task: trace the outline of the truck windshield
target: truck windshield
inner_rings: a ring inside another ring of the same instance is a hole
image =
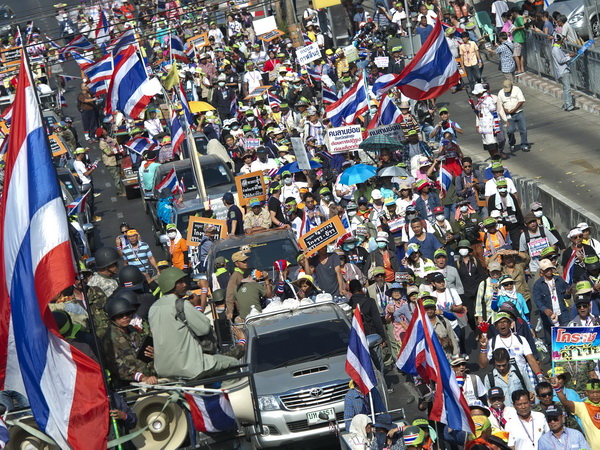
[[[316,360],[326,357],[346,353],[349,341],[349,325],[341,319],[306,324],[307,326],[297,327],[259,335],[252,340],[252,364],[254,373],[261,372],[298,363]]]
[[[273,262],[280,259],[288,260],[292,266],[296,266],[297,256],[298,252],[296,247],[290,239],[279,239],[271,241],[253,244],[249,244],[250,250],[248,267],[264,271],[270,271],[273,267]],[[216,256],[224,256],[230,263],[228,269],[233,270],[232,259],[232,254],[240,250],[238,247],[221,250]]]

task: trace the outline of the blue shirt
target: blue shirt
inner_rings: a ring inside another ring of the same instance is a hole
[[[539,438],[538,445],[538,449],[552,449],[554,448],[568,450],[591,450],[589,445],[581,432],[571,428],[564,427],[563,431],[559,439],[555,436],[553,432],[549,431],[545,433]]]
[[[353,417],[358,414],[365,414],[371,417],[370,400],[361,394],[363,393],[354,388],[348,391],[344,399],[344,419],[346,427],[346,431],[350,429],[350,424]],[[377,387],[370,392],[373,398],[373,405],[376,413],[385,412],[386,410],[378,390]]]
[[[438,249],[442,247],[439,241],[433,234],[429,233],[425,233],[426,237],[424,241],[421,241],[415,236],[408,241],[408,243],[417,243],[420,247],[420,251],[423,257],[432,260],[434,259],[434,252]]]
[[[149,262],[149,258],[153,256],[153,255],[148,244],[144,242],[139,242],[137,248],[133,248],[131,244],[129,244],[125,247],[122,250],[124,260],[130,265],[137,267],[140,271],[144,273],[148,272],[152,270],[152,268]]]
[[[433,27],[430,25],[425,26],[427,27],[423,27],[419,25],[415,29],[416,34],[420,35],[421,40],[421,44],[424,44],[427,39],[433,30]]]

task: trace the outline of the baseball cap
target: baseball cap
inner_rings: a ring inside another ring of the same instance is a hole
[[[466,363],[466,362],[465,358],[459,355],[455,356],[451,359],[450,364],[451,366],[455,366],[460,364],[462,363]]]
[[[371,192],[371,196],[373,200],[378,200],[383,198],[383,197],[380,190],[379,189],[375,189]]]
[[[234,262],[245,261],[248,259],[248,255],[245,253],[241,251],[237,251],[239,252],[235,252],[232,256],[232,261]]]
[[[424,298],[422,302],[424,308],[431,307],[431,306],[436,307],[436,301],[432,298]]]
[[[234,201],[234,197],[232,193],[231,192],[227,192],[223,195],[222,200],[225,202],[229,203],[233,203]]]
[[[578,294],[582,294],[591,293],[593,290],[592,286],[590,282],[591,281],[583,280],[585,281],[580,281],[576,283],[575,287],[577,295]]]
[[[562,416],[563,412],[561,406],[551,405],[547,408],[546,407],[545,413],[546,417],[558,417]]]
[[[552,260],[548,259],[544,259],[539,262],[540,270],[544,271],[551,268],[554,269],[556,268]]]
[[[501,271],[501,264],[497,261],[490,261],[492,262],[488,263],[488,271],[490,272],[497,271]]]
[[[228,263],[226,258],[222,256],[218,256],[214,261],[215,264],[219,264],[220,265]]]
[[[497,323],[499,321],[503,319],[507,319],[512,322],[514,320],[512,316],[508,313],[504,312],[500,312],[496,314],[494,318],[493,323]]]
[[[496,186],[501,187],[506,187],[507,185],[508,184],[506,179],[504,178],[500,178],[496,180]]]
[[[434,252],[434,259],[440,256],[442,256],[447,257],[447,253],[445,249],[441,248]]]
[[[489,389],[487,396],[491,399],[491,398],[504,397],[505,395],[503,390],[499,387],[493,387]]]
[[[439,109],[438,113],[440,114],[444,113],[448,113],[449,112],[447,107],[443,107]]]
[[[382,267],[375,267],[372,271],[372,275],[374,276],[382,274],[385,275],[385,269]]]
[[[131,236],[138,235],[138,231],[135,229],[130,229],[126,232],[126,236]]]
[[[250,207],[260,206],[261,204],[260,200],[257,198],[251,198],[248,203]]]
[[[577,294],[574,301],[575,305],[584,304],[585,304],[589,305],[590,301],[590,296],[586,294]]]
[[[434,282],[441,282],[445,281],[445,278],[443,274],[439,272],[433,272],[435,273],[431,274],[431,281]]]
[[[503,85],[503,90],[508,93],[509,92],[510,92],[513,87],[513,83],[512,81],[507,79],[508,80],[504,80]]]

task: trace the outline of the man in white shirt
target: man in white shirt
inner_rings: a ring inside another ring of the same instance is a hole
[[[244,91],[245,95],[249,95],[254,89],[262,85],[262,77],[261,72],[255,69],[255,63],[252,61],[248,61],[246,64],[246,73],[244,74],[243,81]]]
[[[513,85],[512,80],[505,80],[503,83],[503,89],[499,91],[497,98],[497,110],[500,118],[506,125],[509,144],[511,152],[514,151],[516,142],[515,137],[515,131],[517,127],[521,138],[521,150],[528,153],[530,149],[527,138],[527,125],[523,108],[525,101],[524,95],[519,87]]]
[[[460,356],[454,356],[450,362],[450,364],[455,374],[458,383],[468,404],[478,401],[486,396],[487,391],[479,376],[472,374],[466,374],[466,361],[464,357]]]
[[[510,417],[507,422],[505,427],[505,431],[509,432],[509,438],[508,445],[516,450],[537,450],[540,437],[549,430],[544,414],[539,412],[531,411],[531,402],[529,393],[524,390],[516,390],[512,395],[513,405],[517,413],[516,417]]]
[[[277,169],[277,164],[274,159],[268,158],[267,151],[267,147],[261,146],[256,149],[257,158],[251,165],[252,172],[258,171],[262,171],[266,177],[271,170]]]
[[[162,137],[161,135],[165,133],[164,132],[160,119],[157,118],[157,110],[150,110],[148,119],[144,121],[144,127],[148,132],[150,139],[154,139],[155,136]]]
[[[494,194],[498,193],[497,182],[498,179],[502,178],[506,181],[507,189],[508,194],[513,194],[518,195],[515,185],[512,179],[503,177],[504,171],[504,167],[500,164],[494,164],[491,169],[493,176],[493,178],[487,181],[485,184],[484,194],[486,198],[486,202]]]
[[[498,33],[501,31],[504,24],[501,17],[503,13],[509,11],[509,6],[505,0],[497,0],[492,4],[491,11],[494,18],[495,23]]]
[[[94,213],[94,197],[95,197],[91,175],[93,171],[97,168],[97,162],[88,167],[84,161],[85,155],[88,149],[80,147],[73,152],[75,159],[73,163],[73,167],[79,178],[82,184],[81,188],[84,193],[89,191],[86,200],[92,214]],[[94,215],[93,214],[92,221],[98,222],[102,219]]]

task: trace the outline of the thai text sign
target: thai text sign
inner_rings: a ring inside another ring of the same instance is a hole
[[[304,235],[300,237],[299,242],[300,247],[308,254],[313,254],[322,247],[334,241],[345,234],[347,232],[339,217],[337,215],[317,227],[312,229]]]
[[[594,360],[600,358],[600,327],[552,327],[552,360],[556,362],[561,361],[575,361]]]
[[[344,153],[350,151],[354,151],[358,149],[361,142],[363,141],[361,129],[359,125],[352,125],[350,126],[346,126],[329,129],[327,130],[326,139],[326,144],[331,154]]]

